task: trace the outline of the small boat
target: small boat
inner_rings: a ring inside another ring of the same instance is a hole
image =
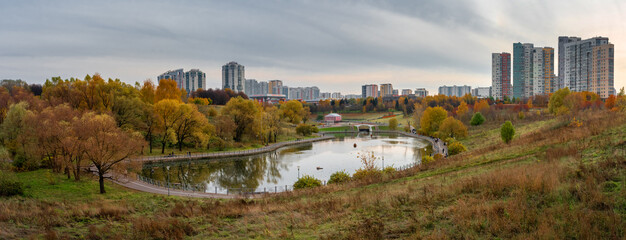
[[[317,166],[319,167],[316,167],[317,170],[322,170],[324,168]]]

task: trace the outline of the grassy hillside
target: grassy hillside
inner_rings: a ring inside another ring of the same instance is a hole
[[[605,239],[624,239],[626,235],[626,114],[607,112],[585,112],[576,117],[582,125],[571,124],[568,118],[517,121],[515,125],[517,135],[510,144],[503,144],[499,135],[500,122],[488,122],[481,126],[470,128],[470,137],[462,141],[470,151],[416,169],[365,181],[289,193],[253,200],[210,200],[160,196],[131,191],[107,184],[107,195],[98,195],[96,182],[92,180],[75,182],[58,175],[50,175],[44,170],[17,174],[28,186],[24,197],[2,198],[0,202],[0,238],[57,237],[100,239],[184,238],[203,239],[211,238],[338,239],[421,238],[439,239],[468,238],[534,239],[538,238]],[[50,177],[56,184],[50,186]]]

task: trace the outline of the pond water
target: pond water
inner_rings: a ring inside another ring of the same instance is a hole
[[[309,175],[326,182],[332,173],[343,170],[351,174],[363,165],[358,155],[373,152],[377,159],[375,163],[378,167],[387,166],[399,167],[420,162],[421,157],[430,146],[429,142],[419,139],[409,137],[393,135],[338,135],[335,139],[305,144],[295,145],[281,148],[273,152],[242,157],[221,159],[194,160],[159,163],[145,164],[141,172],[144,177],[165,182],[169,176],[169,184],[174,184],[199,187],[201,191],[225,193],[229,189],[233,191],[244,188],[248,191],[284,191],[286,185],[289,190],[301,175]]]

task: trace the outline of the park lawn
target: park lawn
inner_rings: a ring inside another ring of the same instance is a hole
[[[626,124],[623,115],[595,117],[590,115],[581,127],[564,126],[557,121],[543,120],[520,122],[513,125],[522,133],[509,144],[495,141],[484,142],[485,138],[495,138],[500,136],[490,132],[499,128],[499,124],[484,125],[480,128],[488,134],[463,140],[470,147],[468,152],[429,164],[394,177],[385,177],[370,184],[359,182],[323,187],[254,200],[232,200],[190,199],[138,193],[121,188],[101,197],[97,193],[97,183],[90,187],[70,185],[90,185],[89,180],[64,182],[69,186],[51,190],[43,174],[20,173],[19,178],[34,178],[29,191],[43,191],[42,195],[10,198],[6,201],[0,201],[0,216],[9,216],[7,221],[0,217],[0,228],[25,238],[32,236],[41,237],[50,231],[62,237],[86,238],[89,233],[101,238],[192,238],[196,239],[219,238],[298,239],[321,238],[333,239],[354,238],[372,239],[383,238],[459,238],[474,239],[497,238],[501,239],[572,238],[624,239],[626,224],[626,167],[626,154],[625,150]],[[40,209],[53,209],[53,216],[58,222],[41,221],[19,215],[9,209],[32,208],[32,214],[51,213]],[[48,200],[44,194],[51,191],[59,191],[68,198]],[[74,211],[86,207],[95,209],[103,214]],[[67,193],[76,190],[92,197]],[[117,214],[110,209],[120,209]],[[14,238],[5,234],[4,238]]]
[[[338,126],[340,127],[335,127],[319,128],[320,132],[340,131],[355,131],[355,127],[353,126]]]

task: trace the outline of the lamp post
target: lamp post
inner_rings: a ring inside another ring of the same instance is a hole
[[[299,174],[300,168],[300,166],[297,166],[298,174],[298,180],[300,177],[300,172]]]
[[[170,174],[169,169],[170,171],[170,166],[166,166],[167,172],[167,184],[168,196],[170,196]]]

